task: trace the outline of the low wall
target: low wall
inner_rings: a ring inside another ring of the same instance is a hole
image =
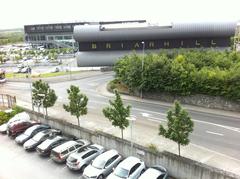
[[[206,165],[189,159],[188,158],[180,157],[174,154],[167,152],[152,152],[148,150],[148,148],[139,145],[134,143],[132,152],[131,147],[131,143],[126,140],[122,140],[122,139],[100,131],[94,131],[74,125],[70,123],[63,120],[50,117],[47,120],[42,118],[43,116],[33,112],[29,110],[26,110],[30,115],[32,119],[39,120],[43,123],[48,124],[54,128],[60,129],[66,134],[73,135],[77,137],[86,139],[92,142],[92,143],[96,143],[104,146],[108,149],[116,149],[121,154],[125,157],[132,155],[144,160],[147,166],[155,165],[156,164],[160,164],[164,166],[168,169],[170,176],[179,179],[231,179],[240,178],[240,176],[212,167]]]
[[[217,109],[232,111],[240,112],[240,102],[239,102],[228,100],[222,97],[216,96],[211,96],[199,94],[187,96],[177,96],[165,93],[144,93],[143,96],[145,98],[153,99],[171,103],[175,101],[176,100],[180,101],[182,104],[186,104],[204,107],[210,108]]]

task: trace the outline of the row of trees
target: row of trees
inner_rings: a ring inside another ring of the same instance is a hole
[[[126,85],[131,91],[140,90],[147,92],[155,91],[156,92],[166,92],[179,95],[202,94],[217,96],[221,96],[235,100],[240,100],[240,53],[236,52],[203,50],[202,51],[190,50],[189,51],[183,50],[178,51],[170,52],[164,51],[158,54],[149,53],[143,57],[135,54],[126,56],[117,62],[114,68],[116,74],[116,78]],[[142,70],[142,61],[144,61],[144,66]]]
[[[163,125],[159,125],[159,134],[176,142],[177,142],[178,146],[179,156],[180,154],[180,145],[185,145],[189,144],[189,135],[193,130],[193,123],[190,117],[186,111],[182,108],[179,102],[175,102],[174,108],[168,111],[167,116],[168,121],[165,129]],[[123,131],[129,126],[129,122],[128,117],[130,116],[130,112],[131,106],[129,105],[126,106],[125,107],[120,95],[116,89],[115,92],[115,99],[109,101],[109,106],[105,107],[102,111],[105,117],[109,119],[113,126],[120,128],[121,132],[122,140],[123,138]],[[80,127],[80,116],[87,114],[87,106],[88,100],[87,96],[80,91],[79,87],[71,85],[69,89],[67,89],[69,104],[64,104],[63,107],[66,111],[70,113],[77,118],[78,124]],[[47,114],[47,109],[55,104],[57,97],[54,90],[50,89],[49,85],[45,82],[40,80],[33,83],[32,97],[34,105],[39,109],[42,104],[45,109]]]
[[[23,42],[23,38],[24,36],[23,31],[18,32],[14,32],[8,31],[10,32],[0,32],[0,45],[12,44],[14,43]]]

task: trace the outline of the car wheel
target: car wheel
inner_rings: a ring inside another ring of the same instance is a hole
[[[141,176],[145,171],[145,170],[144,168],[141,172]]]
[[[81,171],[82,173],[87,166],[85,165],[83,165],[81,169]]]
[[[103,175],[101,175],[96,179],[103,179],[104,178]]]

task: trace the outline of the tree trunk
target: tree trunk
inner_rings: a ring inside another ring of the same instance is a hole
[[[47,108],[45,108],[46,116],[47,118],[48,116],[48,112]]]
[[[123,140],[123,129],[121,129],[121,134]]]
[[[178,143],[178,151],[180,157],[180,143]]]
[[[80,121],[79,117],[77,117],[78,121],[78,125],[80,128]]]

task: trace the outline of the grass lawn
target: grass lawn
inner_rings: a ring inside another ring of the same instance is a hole
[[[40,76],[32,76],[32,78],[40,78],[38,77],[43,78],[54,77],[58,76],[69,75],[71,73],[70,72],[56,72],[52,73],[48,73],[40,74]],[[26,74],[20,73],[7,73],[6,76],[6,78],[26,78],[27,74],[26,72]],[[71,72],[72,75],[73,74],[77,74],[82,72],[78,71],[73,71],[75,72]]]

